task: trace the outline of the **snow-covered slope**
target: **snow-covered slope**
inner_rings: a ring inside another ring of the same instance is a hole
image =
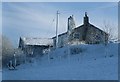
[[[35,63],[27,63],[16,68],[19,70],[15,70],[9,71],[8,69],[4,69],[3,72],[3,79],[8,79],[19,80],[17,79],[24,80],[117,80],[118,78],[118,45],[114,43],[115,44],[111,43],[112,44],[107,45],[107,47],[102,44],[92,45],[83,45],[71,46],[67,46],[62,48],[56,49],[56,50],[49,53],[50,54],[45,54],[42,58],[38,58],[33,62]],[[74,48],[72,49],[76,48],[76,47],[81,49],[80,53],[78,54],[74,54],[70,55],[70,53],[69,49]]]

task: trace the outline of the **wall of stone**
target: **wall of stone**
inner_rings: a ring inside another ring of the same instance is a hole
[[[105,36],[106,34],[104,32],[93,26],[90,26],[88,29],[86,39],[86,43],[101,43],[105,42]]]

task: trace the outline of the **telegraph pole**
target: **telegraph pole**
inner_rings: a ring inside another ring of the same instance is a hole
[[[56,14],[57,15],[56,18],[56,49],[58,46],[58,29],[59,23],[58,22],[59,18],[59,14],[60,14],[58,10]]]

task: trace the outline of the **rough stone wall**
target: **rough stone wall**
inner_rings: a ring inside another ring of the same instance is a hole
[[[68,39],[67,34],[65,34],[61,36],[58,38],[58,47],[62,47],[66,45],[67,43],[67,37]]]
[[[74,30],[70,35],[69,41],[72,41],[78,39],[74,37],[76,36],[74,35],[78,34],[79,36],[79,41],[83,41],[83,35],[84,31],[83,33],[84,27],[85,26],[81,26],[79,29],[79,27]]]
[[[58,47],[62,47],[68,44],[67,43],[68,38],[67,34],[65,34],[58,37]],[[53,48],[57,47],[56,46],[56,43],[55,45],[56,41],[56,38],[53,38]]]
[[[104,40],[108,38],[106,38],[107,36],[105,32],[90,24],[86,26],[85,25],[81,25],[81,26],[76,28],[72,31],[70,35],[68,34],[64,34],[58,37],[58,47],[62,47],[66,45],[67,45],[68,42],[72,44],[73,42],[78,41],[79,41],[79,43],[95,44],[101,43],[105,43],[106,40]],[[54,45],[53,45],[55,48],[55,43],[56,39],[55,37],[53,40],[54,41]],[[74,36],[78,35],[77,38]]]
[[[105,36],[106,34],[102,31],[92,26],[91,25],[88,29],[86,38],[85,42],[86,40],[86,43],[94,43],[92,44],[97,43],[104,43],[105,41]]]
[[[78,34],[79,35],[79,39],[78,39],[79,41],[85,41],[85,43],[89,43],[92,44],[93,43],[94,44],[94,43],[104,43],[105,42],[105,39],[107,39],[107,38],[105,38],[105,36],[107,37],[105,32],[95,27],[93,25],[84,26],[83,24],[81,27],[76,28],[71,34],[69,39],[69,41],[73,41],[77,39],[74,37],[75,34]],[[87,29],[86,28],[87,28]],[[86,31],[85,31],[86,30]]]

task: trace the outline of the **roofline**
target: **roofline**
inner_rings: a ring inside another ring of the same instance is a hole
[[[108,34],[108,33],[95,26],[89,23],[90,25],[94,27],[100,31],[104,32],[104,33]],[[74,30],[83,26],[85,25],[83,24],[79,26],[77,26],[77,27],[72,30]],[[57,35],[60,36],[65,34],[67,34],[67,32]],[[51,38],[53,39],[57,37],[55,36],[53,37]]]
[[[57,36],[60,36],[68,33],[66,32],[60,34]],[[57,37],[55,36],[53,37],[52,38],[52,39]]]
[[[105,32],[103,33],[109,34],[103,30],[102,30],[99,28],[90,23],[88,24],[94,27],[100,31]],[[74,29],[74,30],[83,26],[85,25],[83,24],[79,26],[75,28]]]
[[[53,39],[51,38],[44,38],[32,37],[21,37],[20,35],[20,37],[24,42],[24,38],[27,39]]]
[[[41,44],[43,45],[37,45],[25,44],[25,46],[27,46],[54,46],[50,44],[50,45],[49,44],[45,45]]]
[[[109,34],[103,30],[102,30],[99,28],[91,24],[90,25],[94,27],[100,31],[105,32],[103,33]]]

